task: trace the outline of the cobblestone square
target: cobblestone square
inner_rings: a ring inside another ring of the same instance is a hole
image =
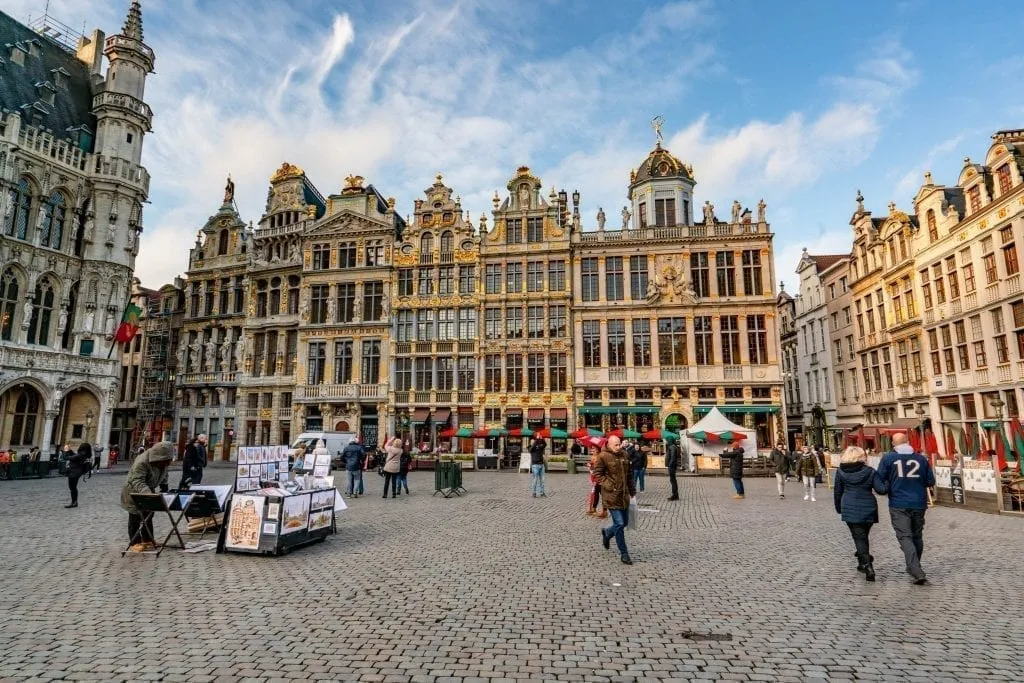
[[[598,521],[585,515],[586,476],[549,474],[547,498],[530,498],[526,474],[465,473],[466,494],[458,498],[431,497],[432,473],[413,472],[410,497],[381,500],[379,478],[368,472],[369,493],[351,502],[329,540],[280,558],[206,552],[119,557],[126,539],[126,516],[116,504],[124,473],[102,473],[81,483],[81,508],[66,510],[66,482],[58,477],[0,484],[0,632],[0,680],[205,681],[259,680],[436,681],[564,680],[568,681],[765,680],[1019,681],[1024,665],[1024,620],[1020,606],[1024,530],[1021,520],[943,508],[928,511],[924,563],[932,585],[911,586],[886,515],[871,535],[879,581],[869,585],[856,570],[849,534],[831,508],[831,492],[820,489],[817,503],[804,502],[793,484],[786,500],[778,500],[773,479],[747,479],[747,500],[733,501],[728,479],[681,479],[681,502],[667,502],[667,479],[649,477],[638,531],[626,533],[635,565],[626,566],[599,545]],[[206,482],[227,482],[233,471],[208,467]],[[157,536],[167,532],[167,520],[157,521]]]

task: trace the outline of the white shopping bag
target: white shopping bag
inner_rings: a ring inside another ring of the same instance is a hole
[[[628,519],[627,528],[630,530],[636,530],[638,526],[639,511],[636,497],[631,497],[628,508]]]

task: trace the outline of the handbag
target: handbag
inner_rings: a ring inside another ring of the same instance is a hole
[[[628,508],[628,518],[627,529],[634,531],[637,530],[638,524],[638,513],[639,511],[637,502],[635,497],[631,497]]]

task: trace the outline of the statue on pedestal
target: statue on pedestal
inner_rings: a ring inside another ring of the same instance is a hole
[[[604,230],[605,226],[606,218],[603,208],[599,207],[597,215],[597,222],[599,230]]]

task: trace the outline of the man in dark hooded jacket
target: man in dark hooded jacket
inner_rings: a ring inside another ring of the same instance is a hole
[[[348,444],[342,452],[342,456],[345,463],[345,467],[347,475],[347,482],[346,495],[357,497],[364,492],[362,474],[363,463],[365,459],[365,450],[357,438]]]
[[[132,545],[130,551],[137,552],[155,549],[155,544],[151,518],[145,519],[141,511],[137,509],[131,497],[132,493],[153,493],[168,490],[168,481],[167,468],[174,456],[173,445],[169,442],[160,442],[135,458],[123,486],[120,499],[121,507],[129,513],[129,539],[139,541]]]
[[[679,501],[678,486],[676,475],[679,463],[679,446],[677,441],[673,440],[666,440],[666,457],[665,461],[668,473],[671,489],[671,496],[667,499],[670,501]]]

